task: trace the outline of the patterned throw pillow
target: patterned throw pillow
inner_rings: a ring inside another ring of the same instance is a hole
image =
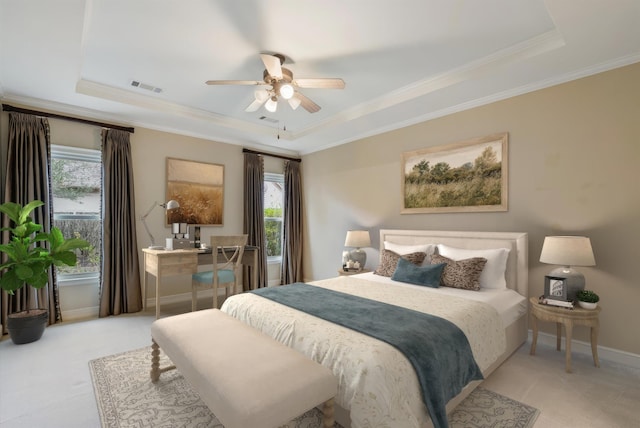
[[[480,290],[480,283],[479,279],[487,260],[484,258],[477,257],[456,261],[435,253],[431,258],[432,264],[441,263],[446,263],[441,279],[443,286],[477,291]]]
[[[407,254],[401,256],[394,252],[389,250],[383,250],[380,264],[374,273],[382,276],[391,277],[395,271],[399,260],[401,258],[405,259],[419,266],[424,260],[427,254],[423,252],[418,252]]]

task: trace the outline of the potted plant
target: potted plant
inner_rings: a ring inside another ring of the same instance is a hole
[[[39,289],[45,286],[48,282],[48,274],[51,266],[75,266],[77,259],[74,250],[89,247],[89,242],[78,238],[65,239],[60,229],[53,227],[49,233],[42,232],[42,226],[34,222],[30,216],[31,212],[36,208],[45,204],[41,201],[35,200],[23,206],[13,202],[8,202],[0,205],[0,212],[4,213],[11,221],[12,227],[1,228],[0,231],[9,231],[11,235],[9,242],[0,244],[0,252],[6,255],[5,263],[0,264],[0,288],[12,296],[16,290],[26,285]],[[17,344],[27,343],[39,340],[47,324],[48,315],[46,309],[37,308],[14,313],[8,316],[7,325],[12,341]]]
[[[588,290],[579,290],[576,295],[577,300],[579,305],[583,308],[588,309],[595,309],[597,306],[597,302],[599,302],[599,296],[595,292]]]

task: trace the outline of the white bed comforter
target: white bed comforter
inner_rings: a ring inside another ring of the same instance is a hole
[[[330,369],[338,379],[339,389],[336,400],[339,405],[350,411],[352,428],[379,427],[422,427],[430,420],[425,406],[422,401],[419,383],[410,362],[398,351],[390,345],[365,335],[296,310],[250,293],[245,293],[228,298],[222,307],[223,311],[264,332],[279,341],[297,350]],[[455,324],[466,334],[475,358],[481,370],[485,370],[505,351],[506,341],[503,323],[496,310],[487,304],[453,296],[446,296],[420,289],[396,287],[352,277],[339,277],[311,283],[319,286],[432,314],[447,319]]]

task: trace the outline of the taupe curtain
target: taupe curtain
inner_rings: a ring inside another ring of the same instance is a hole
[[[248,236],[248,245],[258,247],[258,264],[254,270],[246,269],[244,273],[248,276],[249,281],[244,281],[246,291],[247,285],[252,283],[252,275],[257,275],[256,281],[258,288],[267,286],[267,273],[266,240],[264,226],[264,169],[263,158],[257,154],[249,153],[244,153],[244,223],[243,227],[244,231]]]
[[[4,202],[14,202],[23,205],[34,200],[42,200],[45,205],[34,210],[31,215],[34,221],[42,225],[45,232],[49,232],[53,223],[53,212],[51,208],[50,163],[50,133],[48,119],[21,113],[9,113],[9,129],[6,150],[6,172],[4,194]],[[61,321],[58,290],[54,269],[50,269],[48,285],[38,290],[28,286],[16,291],[12,297],[3,291],[0,296],[1,304],[0,320],[6,332],[6,320],[8,314],[28,309],[39,308],[47,309],[49,313],[49,324]],[[9,227],[10,220],[3,215],[3,227]],[[9,234],[6,230],[2,236],[2,242],[8,242]]]
[[[102,133],[103,195],[103,250],[102,271],[100,287],[99,317],[136,312],[142,310],[142,303],[135,216],[135,203],[132,156],[131,155],[129,133],[121,130],[105,129]]]
[[[285,164],[284,177],[284,223],[282,261],[281,284],[287,284],[303,281],[303,270],[302,266],[303,258],[303,239],[302,188],[300,168],[300,162],[294,161],[287,161]]]

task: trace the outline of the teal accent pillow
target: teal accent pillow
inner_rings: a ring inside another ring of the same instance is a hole
[[[440,284],[442,274],[447,263],[434,264],[432,265],[418,266],[403,258],[400,258],[395,271],[392,276],[391,279],[396,281],[434,288],[438,288]]]

